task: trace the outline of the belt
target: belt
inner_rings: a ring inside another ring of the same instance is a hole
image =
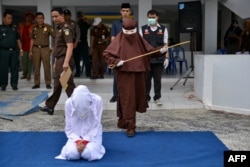
[[[16,48],[8,48],[0,47],[0,49],[9,50],[10,51],[18,49]]]
[[[106,41],[103,42],[99,41],[96,43],[100,45],[101,44],[106,44]]]
[[[33,45],[34,47],[43,48],[49,47],[49,45]]]

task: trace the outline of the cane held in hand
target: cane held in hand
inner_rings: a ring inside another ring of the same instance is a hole
[[[122,63],[118,62],[123,65],[125,63],[132,60],[146,56],[150,55],[154,53],[160,52],[162,48],[157,50],[156,50],[148,53],[137,56],[126,60],[122,60],[121,59]],[[184,42],[178,43],[174,45],[167,47],[169,48],[173,48],[173,47],[185,44],[190,43],[190,41],[186,41]],[[118,67],[116,64],[111,64],[108,66],[111,70],[112,69],[117,66]],[[119,66],[121,66],[120,64]]]

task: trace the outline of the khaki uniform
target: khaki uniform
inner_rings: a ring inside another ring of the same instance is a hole
[[[55,35],[52,26],[47,24],[43,24],[42,26],[38,26],[39,25],[35,24],[32,30],[31,37],[34,41],[32,51],[32,57],[34,68],[34,84],[36,85],[40,85],[40,72],[41,60],[44,68],[45,80],[46,85],[50,85],[51,83],[51,73],[50,54],[50,47],[49,49],[50,42],[49,38],[50,36],[54,37]]]
[[[57,28],[55,33],[53,54],[55,57],[55,62],[54,83],[54,87],[53,94],[47,99],[45,105],[49,108],[54,109],[54,108],[58,101],[60,97],[62,89],[62,87],[59,80],[60,76],[63,71],[63,66],[66,54],[67,47],[67,43],[73,43],[73,38],[74,36],[72,27],[66,24],[67,23],[61,23]],[[68,86],[66,90],[67,96],[70,97],[73,92],[75,85],[73,79],[73,75],[71,75],[68,81]],[[70,68],[73,69],[74,65],[74,61],[72,57],[71,58],[69,64]]]
[[[92,77],[96,78],[99,77],[103,78],[104,73],[106,68],[106,64],[103,56],[103,52],[106,48],[108,44],[109,40],[108,40],[110,36],[110,32],[108,28],[103,24],[99,27],[96,26],[91,29],[91,37],[95,37],[93,38],[93,42],[92,51],[93,49],[92,58],[92,65],[93,73]]]

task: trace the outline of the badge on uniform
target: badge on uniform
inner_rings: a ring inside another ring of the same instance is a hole
[[[149,33],[148,29],[145,29],[144,32],[144,34],[149,34]]]
[[[67,37],[69,34],[69,29],[65,29],[64,32]]]
[[[44,27],[44,31],[47,31],[47,27]]]
[[[161,30],[160,28],[157,34],[163,34],[162,28]]]

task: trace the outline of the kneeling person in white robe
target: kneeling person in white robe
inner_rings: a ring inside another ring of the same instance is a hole
[[[66,101],[65,106],[65,132],[68,139],[67,143],[63,147],[59,156],[55,157],[57,159],[73,160],[77,160],[82,158],[88,160],[88,161],[97,160],[101,159],[105,153],[105,149],[102,144],[102,127],[101,120],[103,109],[103,103],[101,97],[97,95],[90,92],[87,87],[83,85],[79,85],[74,91],[70,98]]]

